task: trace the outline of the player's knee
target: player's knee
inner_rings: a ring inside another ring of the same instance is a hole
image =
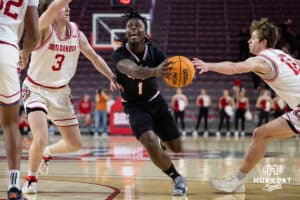
[[[150,140],[144,143],[143,144],[145,148],[149,151],[153,151],[159,148],[159,147],[156,141],[152,140]]]
[[[259,140],[267,138],[265,136],[265,132],[264,127],[259,127],[254,129],[252,139],[255,140]]]

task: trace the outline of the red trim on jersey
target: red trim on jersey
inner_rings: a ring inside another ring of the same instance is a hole
[[[17,104],[19,102],[20,98],[18,100],[12,103],[10,103],[8,104],[1,101],[0,100],[0,105],[3,104],[1,105],[10,106]]]
[[[77,119],[76,116],[75,118],[65,119],[58,119],[52,121],[65,121]]]
[[[61,38],[57,31],[56,32],[56,28],[54,24],[53,27],[53,28],[56,35],[58,39],[58,40],[62,41],[66,41],[72,38],[73,34],[72,25],[71,27],[70,21],[67,25],[67,29],[69,29],[69,33],[70,35],[66,38]]]
[[[1,96],[7,98],[13,97],[14,96],[20,93],[20,91],[18,91],[18,92],[12,95],[8,96],[1,94],[0,95]]]
[[[273,65],[275,69],[275,74],[273,78],[269,79],[266,79],[262,78],[266,81],[271,82],[275,81],[278,76],[278,70],[279,68],[275,61],[267,56],[262,54],[258,55],[270,61]]]
[[[0,44],[10,45],[11,46],[17,49],[19,48],[15,45],[5,41],[0,40]]]
[[[41,87],[47,88],[50,89],[60,89],[66,86],[66,85],[55,87],[48,86],[42,85],[32,80],[29,76],[28,74],[26,78],[29,82],[30,82]]]
[[[43,41],[41,41],[41,43],[36,47],[35,47],[34,51],[38,51],[39,50],[47,44],[50,40],[53,34],[53,29],[51,26],[51,32],[47,38]]]

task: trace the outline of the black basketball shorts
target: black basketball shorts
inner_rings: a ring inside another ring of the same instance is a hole
[[[134,102],[136,103],[124,102],[123,104],[125,113],[129,114],[129,122],[132,129],[137,139],[139,139],[143,133],[150,130],[154,131],[157,136],[163,141],[168,141],[176,139],[182,136],[177,127],[171,110],[168,106],[164,99],[160,95],[150,102]]]

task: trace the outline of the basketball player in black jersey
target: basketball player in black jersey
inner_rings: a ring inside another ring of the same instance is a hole
[[[158,90],[156,77],[160,77],[169,71],[172,63],[167,61],[165,53],[158,48],[152,45],[146,33],[147,27],[146,19],[133,9],[125,14],[126,22],[126,27],[125,40],[122,46],[113,53],[113,64],[116,69],[117,79],[118,83],[122,85],[124,89],[121,93],[123,100],[124,111],[129,115],[129,119],[130,125],[137,139],[141,142],[148,152],[153,163],[173,179],[174,187],[172,195],[177,196],[181,196],[186,194],[187,187],[185,178],[180,175],[175,168],[166,152],[161,149],[159,142],[158,137],[174,152],[182,152],[181,136],[176,125],[170,109]]]

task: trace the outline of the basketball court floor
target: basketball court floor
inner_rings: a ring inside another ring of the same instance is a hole
[[[186,177],[189,187],[187,196],[181,197],[172,197],[170,193],[172,189],[172,184],[169,178],[152,164],[146,152],[134,137],[123,136],[102,138],[104,137],[83,136],[83,147],[81,151],[72,154],[55,157],[50,164],[50,174],[46,176],[40,176],[38,186],[39,194],[27,196],[27,200],[132,200],[136,199],[143,200],[242,200],[250,199],[257,200],[265,199],[276,200],[295,200],[300,199],[300,139],[293,138],[283,141],[273,141],[268,147],[265,157],[247,177],[246,194],[225,194],[215,191],[210,187],[209,180],[213,178],[223,178],[232,174],[237,170],[245,151],[249,144],[250,138],[241,138],[237,140],[233,138],[225,138],[217,139],[213,137],[205,139],[201,137],[197,138],[188,137],[184,140],[185,154],[171,154],[175,164],[180,172]],[[7,178],[7,166],[2,135],[0,138],[0,200],[4,200],[6,196]],[[23,157],[21,170],[24,177],[27,172],[27,163],[28,150],[31,140],[25,138],[23,142]],[[57,141],[60,137],[56,136],[50,142]],[[283,184],[275,184],[279,182]]]

